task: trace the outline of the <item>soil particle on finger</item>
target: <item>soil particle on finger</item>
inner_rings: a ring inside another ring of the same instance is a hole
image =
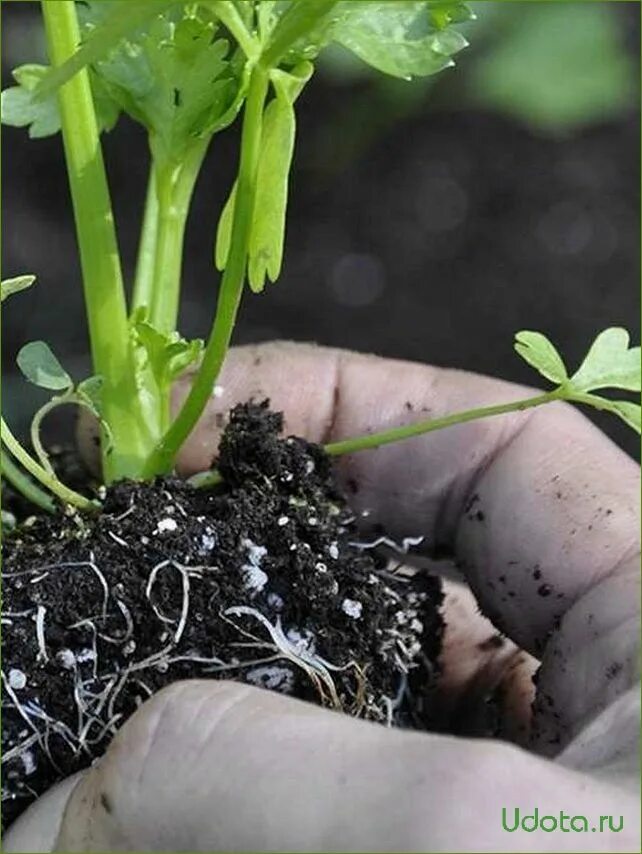
[[[478,644],[477,647],[480,651],[489,652],[503,647],[505,640],[502,634],[496,633]]]
[[[262,403],[235,407],[221,440],[218,466],[225,479],[222,486],[199,490],[175,478],[160,478],[152,483],[119,482],[108,488],[101,514],[40,516],[17,528],[3,543],[3,642],[2,687],[3,817],[6,825],[54,782],[92,763],[131,714],[150,696],[173,681],[188,678],[234,679],[287,694],[383,724],[425,726],[429,719],[442,633],[440,581],[430,575],[390,576],[385,558],[359,542],[353,515],[334,481],[330,461],[320,447],[295,437],[281,438],[282,418]]]
[[[606,670],[606,676],[607,680],[611,680],[617,677],[621,673],[623,669],[623,665],[619,662],[614,662],[610,664]]]

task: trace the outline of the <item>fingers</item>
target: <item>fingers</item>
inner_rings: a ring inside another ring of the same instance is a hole
[[[7,854],[24,854],[24,852],[45,852],[52,851],[60,830],[63,812],[73,790],[83,775],[76,773],[45,793],[24,813],[20,816],[2,836],[2,850]]]
[[[357,509],[368,509],[396,536],[424,533],[430,547],[454,548],[480,603],[493,621],[521,647],[540,655],[547,637],[572,604],[639,549],[639,491],[637,466],[573,408],[556,403],[529,413],[517,413],[458,426],[337,460],[338,470]],[[383,429],[394,425],[522,397],[529,391],[507,383],[470,374],[306,345],[276,343],[235,349],[229,357],[221,378],[219,393],[185,448],[181,463],[183,471],[192,472],[209,466],[217,445],[222,412],[248,397],[270,397],[274,408],[285,410],[287,432],[299,433],[315,441],[329,441]],[[186,394],[186,385],[177,390],[177,401]]]
[[[636,798],[504,744],[389,730],[253,688],[226,683],[196,682],[179,684],[156,695],[122,729],[103,760],[91,770],[75,790],[68,805],[55,849],[62,851],[218,851],[497,850],[561,851],[577,849],[577,838],[571,833],[508,833],[502,829],[502,806],[511,814],[516,806],[531,813],[536,804],[541,814],[624,815],[624,832],[608,839],[588,832],[582,839],[583,850],[636,850],[639,823]]]
[[[445,579],[443,613],[445,623],[440,663],[442,670],[437,686],[436,704],[438,717],[435,727],[454,734],[483,736],[494,735],[522,745],[527,744],[530,736],[531,708],[535,692],[532,676],[537,668],[536,660],[521,650],[511,641],[499,634],[491,622],[480,613],[474,596],[466,585]]]
[[[628,724],[623,724],[622,709],[617,707],[618,698],[626,694],[637,683],[639,700],[640,574],[639,559],[634,559],[620,566],[617,571],[602,579],[573,605],[549,640],[538,677],[538,691],[534,709],[533,746],[546,755],[554,755],[577,740],[583,745],[585,767],[619,760],[624,755],[635,756],[639,755],[639,703],[628,706]],[[600,740],[585,745],[583,732],[599,715],[612,707],[612,717],[602,716],[602,734]],[[613,724],[611,732],[606,728],[609,721]]]

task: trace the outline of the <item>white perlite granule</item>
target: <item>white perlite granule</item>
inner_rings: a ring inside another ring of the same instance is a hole
[[[201,536],[199,550],[199,554],[204,555],[214,550],[217,543],[217,538],[214,529],[207,525],[204,532]]]
[[[71,670],[76,666],[76,657],[73,651],[68,648],[63,648],[57,652],[56,659],[61,665],[63,668]]]
[[[258,545],[249,539],[243,539],[241,544],[247,551],[247,557],[248,561],[242,568],[245,574],[246,588],[259,592],[264,588],[268,581],[268,575],[261,568],[261,564],[263,557],[267,554],[267,550],[264,546]]]
[[[347,598],[343,600],[341,607],[342,611],[348,616],[354,619],[359,619],[362,614],[362,603],[356,600]]]
[[[157,533],[174,532],[178,527],[177,521],[170,517],[159,520],[156,529]]]
[[[266,665],[256,667],[248,671],[246,675],[246,679],[250,684],[288,694],[292,692],[294,685],[294,675],[290,669],[286,667],[278,665]]]
[[[312,654],[315,650],[315,639],[313,633],[306,629],[301,630],[295,627],[291,627],[286,632],[286,636],[288,640],[295,648],[298,653],[305,652]]]
[[[12,689],[16,690],[20,690],[26,687],[27,680],[25,674],[20,669],[14,668],[9,671],[9,684]]]
[[[256,566],[249,564],[243,565],[243,570],[245,574],[245,587],[259,593],[264,588],[268,581],[268,576],[263,570]]]
[[[36,769],[36,763],[33,752],[30,750],[26,750],[21,753],[20,756],[23,764],[25,775],[28,776],[32,774]]]

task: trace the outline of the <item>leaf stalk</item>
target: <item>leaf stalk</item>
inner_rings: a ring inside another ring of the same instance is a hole
[[[231,249],[220,287],[213,327],[205,348],[202,361],[186,400],[172,425],[148,460],[143,472],[145,478],[170,471],[177,453],[205,408],[229,347],[241,299],[246,273],[248,249],[254,206],[257,174],[260,152],[263,109],[268,89],[268,75],[256,66],[251,75],[244,115],[237,192],[232,228]]]

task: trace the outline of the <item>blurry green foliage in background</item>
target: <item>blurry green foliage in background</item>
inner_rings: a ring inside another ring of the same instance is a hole
[[[338,48],[328,53],[321,64],[325,72],[340,82],[366,81],[369,76],[385,113],[387,104],[392,114],[409,113],[424,107],[428,89],[434,105],[462,108],[475,107],[504,114],[530,126],[532,130],[548,134],[569,133],[599,122],[616,118],[637,104],[638,74],[633,52],[627,45],[627,3],[606,0],[571,2],[551,0],[489,2],[470,2],[478,19],[459,28],[472,42],[454,72],[408,84],[400,81],[376,78],[350,55]]]
[[[487,51],[481,50],[468,69],[466,86],[474,102],[482,106],[503,111],[541,130],[552,132],[572,129],[615,117],[636,103],[636,70],[630,53],[625,50],[621,3],[590,2],[478,3],[472,4],[489,36]]]

